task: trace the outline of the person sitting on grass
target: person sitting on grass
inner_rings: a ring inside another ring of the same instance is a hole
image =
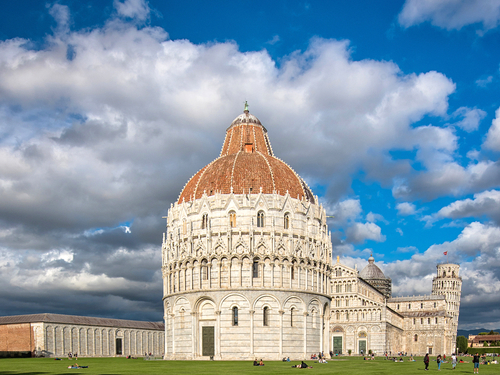
[[[302,364],[295,365],[291,367],[303,369],[306,368],[313,368],[312,366],[308,366],[303,360],[301,363]]]
[[[261,359],[259,363],[259,366],[264,366],[263,360]]]
[[[259,363],[256,358],[253,363],[253,366],[259,366]]]

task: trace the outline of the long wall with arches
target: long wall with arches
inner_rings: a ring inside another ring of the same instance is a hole
[[[145,356],[143,355],[163,356],[165,352],[164,346],[165,342],[164,324],[160,322],[148,322],[66,315],[54,314],[34,314],[27,315],[0,317],[0,329],[5,345],[0,345],[0,351],[26,353],[37,356],[57,357],[65,356],[69,353],[77,354],[82,357]]]

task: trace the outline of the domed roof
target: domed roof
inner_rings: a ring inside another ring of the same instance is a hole
[[[374,259],[372,255],[368,260],[369,264],[359,273],[359,276],[364,279],[385,279],[387,278],[384,274],[380,269],[379,267],[374,264]]]
[[[178,202],[189,201],[200,198],[205,193],[209,196],[219,193],[226,194],[262,193],[269,194],[276,193],[282,195],[290,194],[292,198],[305,199],[314,203],[314,197],[307,185],[287,164],[274,156],[266,130],[257,117],[250,114],[246,105],[244,113],[235,118],[227,130],[223,146],[219,157],[196,173],[185,186],[179,197]]]

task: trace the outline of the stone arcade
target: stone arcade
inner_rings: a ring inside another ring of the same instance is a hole
[[[304,181],[285,163],[274,156],[265,126],[245,108],[244,113],[237,117],[227,130],[220,156],[195,174],[186,184],[177,201],[169,210],[162,248],[162,264],[164,291],[165,359],[250,359],[259,358],[275,360],[288,356],[293,359],[304,359],[317,352],[358,353],[372,351],[378,353],[403,351],[415,354],[433,353],[451,354],[455,349],[461,286],[458,264],[440,264],[429,296],[391,298],[391,282],[375,264],[373,257],[361,272],[341,264],[338,259],[332,264],[332,248],[325,210]]]

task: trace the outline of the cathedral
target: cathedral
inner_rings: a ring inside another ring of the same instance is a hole
[[[177,201],[169,208],[162,248],[163,299],[165,328],[164,359],[201,359],[242,360],[255,359],[280,360],[284,357],[304,359],[317,352],[345,354],[400,352],[417,355],[430,354],[450,354],[455,351],[461,288],[458,264],[438,264],[431,295],[407,297],[391,297],[392,282],[377,266],[372,256],[362,272],[332,260],[332,244],[325,210],[303,179],[288,165],[274,155],[266,128],[246,108],[244,113],[238,116],[227,129],[220,156],[200,170],[186,183]]]

